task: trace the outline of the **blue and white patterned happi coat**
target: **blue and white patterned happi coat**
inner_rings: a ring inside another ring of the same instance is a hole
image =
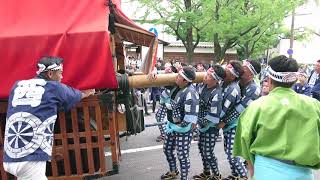
[[[239,84],[238,86],[238,82],[234,81],[236,82],[233,82],[223,89],[223,93],[222,110],[220,116],[223,119],[221,120],[227,124],[235,119],[240,115],[236,113],[235,114],[235,109],[236,105],[240,102],[241,98],[241,94]]]
[[[247,86],[242,88],[241,91],[241,98],[239,102],[235,105],[235,108],[231,109],[223,119],[229,122],[233,120],[239,116],[251,102],[257,99],[261,96],[261,90],[259,86],[253,81],[251,81]]]
[[[197,122],[197,117],[199,109],[199,96],[195,88],[192,84],[191,84],[186,87],[178,91],[177,95],[175,97],[171,102],[173,109],[176,109],[180,116],[181,117],[173,117],[179,121],[180,122],[174,122],[177,124],[181,124],[182,128],[186,126],[190,123],[192,123],[196,124]]]
[[[4,145],[4,155],[3,162],[10,162],[35,161],[47,161],[51,159],[54,126],[57,116],[58,111],[63,110],[68,110],[81,100],[81,92],[56,81],[48,81],[38,78],[34,78],[36,79],[24,80],[16,82],[11,91],[8,102],[8,107],[5,132]]]
[[[236,110],[240,115],[246,108],[251,102],[257,99],[261,96],[261,90],[259,86],[253,81],[251,81],[246,87],[241,89],[242,99],[241,97],[240,103],[236,106]]]
[[[203,84],[199,85],[198,84],[200,97],[199,100],[199,104],[198,123],[201,128],[207,126],[210,121],[214,124],[215,124],[219,123],[221,110],[222,110],[222,90],[220,86],[216,87],[217,88],[211,89],[207,88],[207,85]]]

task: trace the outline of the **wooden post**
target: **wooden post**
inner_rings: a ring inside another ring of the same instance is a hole
[[[118,173],[119,165],[120,150],[119,147],[120,147],[118,143],[119,143],[119,136],[118,125],[116,122],[116,110],[117,112],[115,101],[115,94],[113,94],[112,99],[108,108],[109,129],[110,135],[110,142],[112,157],[111,155],[112,159],[114,173]]]
[[[122,69],[120,70],[125,70],[125,64],[124,49],[122,41],[121,43],[116,42],[116,47],[115,52],[116,50],[116,55],[118,67],[118,69],[116,69],[116,71]]]
[[[118,67],[117,63],[116,50],[115,38],[115,35],[110,33],[110,46],[112,57],[114,69],[116,72]]]

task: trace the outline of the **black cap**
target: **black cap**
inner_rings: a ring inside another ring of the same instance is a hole
[[[194,68],[186,66],[184,68],[183,66],[182,72],[188,79],[192,81],[195,80],[196,76]]]

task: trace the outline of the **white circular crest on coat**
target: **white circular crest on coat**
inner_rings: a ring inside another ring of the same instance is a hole
[[[19,112],[11,115],[7,120],[6,125],[4,145],[4,149],[7,155],[12,158],[21,158],[33,153],[39,148],[43,141],[43,136],[39,136],[35,134],[42,123],[40,119],[33,115],[27,112]]]

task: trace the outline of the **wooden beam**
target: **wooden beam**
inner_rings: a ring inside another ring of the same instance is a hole
[[[115,27],[116,27],[129,30],[143,34],[150,36],[152,38],[153,38],[156,36],[152,33],[147,31],[145,31],[135,28],[121,24],[117,23],[115,23]]]
[[[156,79],[152,79],[151,80],[150,75],[142,75],[130,76],[128,77],[129,85],[130,88],[138,88],[157,87],[164,86],[175,85],[175,82],[176,76],[179,74],[175,73],[172,73],[168,74],[158,74],[156,77]],[[197,83],[198,83],[202,82],[206,72],[196,72],[196,78],[194,82]]]

